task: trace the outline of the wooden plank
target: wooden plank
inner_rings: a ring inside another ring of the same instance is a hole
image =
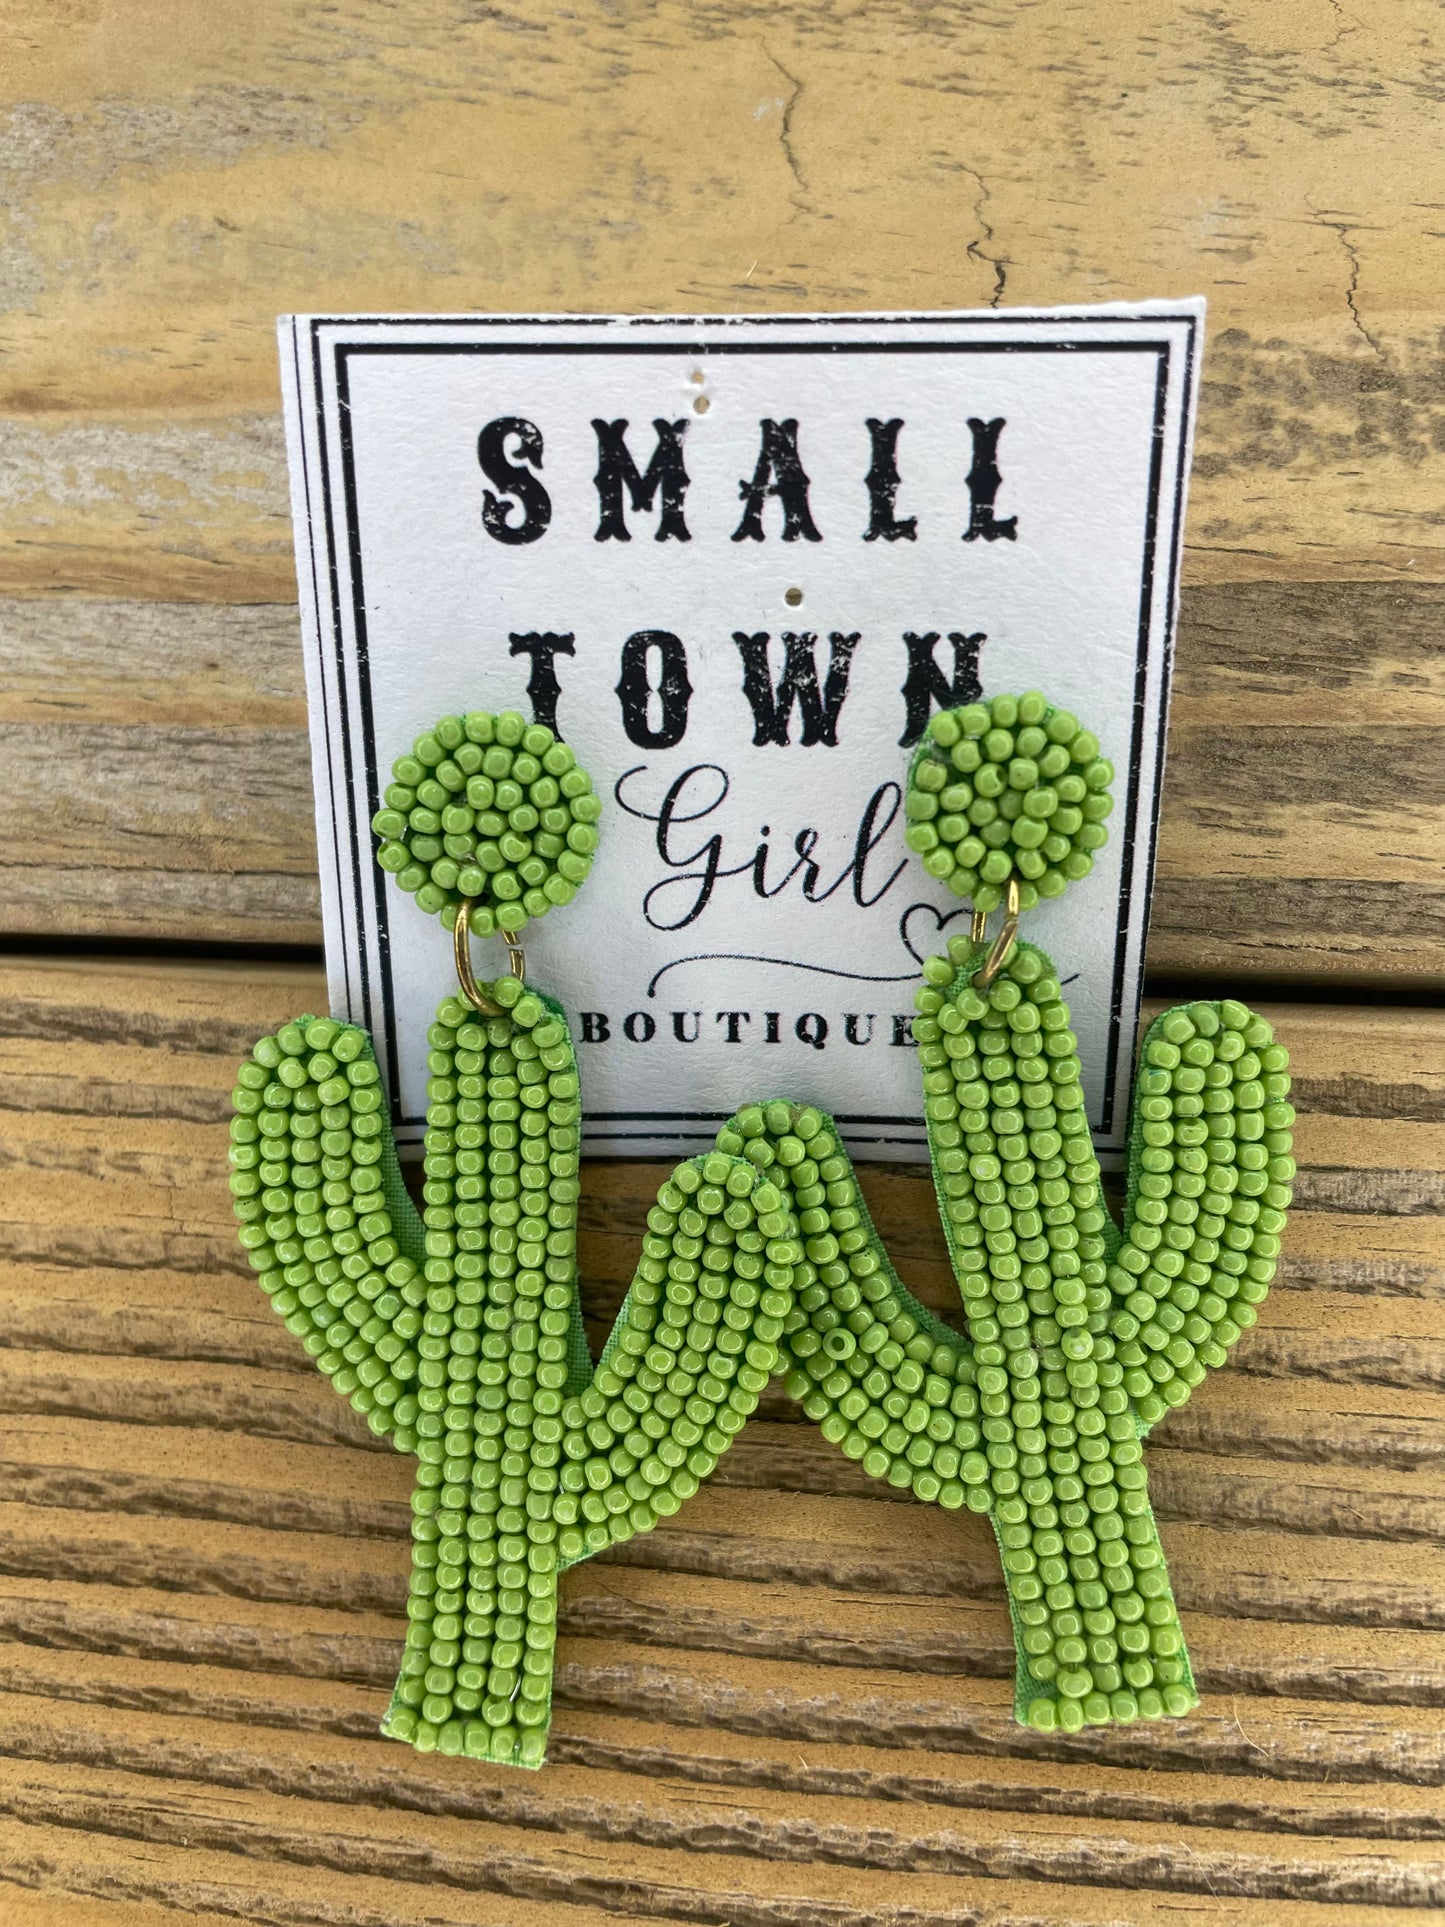
[[[1437,980],[1445,965],[1445,680],[1438,643],[1445,587],[1234,585],[1185,591],[1150,954],[1152,969],[1177,975],[1421,984]],[[283,608],[13,600],[0,606],[7,679],[0,706],[0,850],[6,932],[300,943],[319,941],[312,801],[295,611]]]
[[[1440,578],[1445,562],[1429,452],[1437,435],[1438,210],[1445,198],[1431,55],[1439,20],[1425,0],[1355,11],[1246,1],[1225,12],[1184,12],[1155,0],[1122,11],[1108,0],[981,13],[957,0],[930,9],[736,6],[699,17],[667,0],[619,9],[589,0],[560,13],[536,0],[482,12],[448,0],[235,10],[219,16],[165,0],[57,12],[51,0],[18,0],[2,86],[8,118],[5,507],[14,539],[0,557],[0,586],[238,602],[289,600],[293,590],[270,318],[287,309],[784,310],[1048,303],[1182,290],[1208,293],[1213,313],[1190,536],[1191,580]]]
[[[80,1895],[75,1889],[38,1891],[0,1880],[0,1911],[10,1927],[75,1927],[81,1905],[89,1908],[94,1927],[175,1927],[176,1913],[167,1907],[113,1898],[113,1893]],[[71,1846],[57,1830],[50,1830],[44,1846],[39,1845],[43,1830],[21,1826],[10,1830],[35,1855],[31,1865],[43,1868],[53,1882],[59,1860],[67,1858],[66,1847]],[[186,1908],[186,1917],[195,1927],[233,1927],[233,1916]]]
[[[1011,1641],[993,1546],[983,1521],[929,1512],[862,1477],[774,1394],[712,1480],[674,1521],[565,1577],[552,1763],[538,1776],[409,1753],[374,1737],[401,1639],[409,1470],[334,1396],[262,1303],[231,1241],[222,1176],[227,1091],[235,1058],[257,1031],[320,1000],[319,972],[298,966],[34,961],[0,969],[0,1904],[23,1922],[159,1927],[156,1908],[248,1922],[319,1923],[726,1921],[752,1927],[1164,1922],[1192,1910],[1258,1927],[1309,1927],[1445,1910],[1445,1234],[1445,1016],[1425,1011],[1270,1006],[1299,1071],[1301,1196],[1281,1283],[1235,1357],[1150,1444],[1152,1484],[1205,1706],[1189,1721],[1061,1737],[1026,1734],[1010,1718]],[[583,1259],[594,1339],[629,1274],[657,1165],[588,1166]],[[923,1171],[880,1166],[864,1174],[872,1208],[906,1276],[931,1304],[956,1307]]]

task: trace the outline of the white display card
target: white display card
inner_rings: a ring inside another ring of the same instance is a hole
[[[589,1153],[679,1155],[708,1147],[719,1124],[745,1101],[784,1095],[831,1110],[856,1156],[916,1160],[927,1151],[910,1019],[919,966],[969,914],[904,848],[901,797],[910,743],[937,707],[1031,687],[1082,716],[1118,769],[1110,839],[1089,877],[1025,916],[1022,933],[1054,956],[1079,1033],[1091,1123],[1102,1155],[1123,1145],[1154,851],[1179,554],[1204,305],[1177,301],[1061,312],[704,318],[291,317],[281,332],[332,1011],[372,1031],[402,1144],[421,1140],[428,1023],[455,981],[449,934],[376,867],[370,824],[394,759],[444,713],[515,708],[554,724],[591,774],[603,804],[598,859],[576,902],[526,927],[528,981],[561,999],[577,1042]],[[478,941],[478,975],[505,970],[503,945]]]

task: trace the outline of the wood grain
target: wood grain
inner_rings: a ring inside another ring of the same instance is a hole
[[[1445,587],[1233,585],[1185,591],[1150,949],[1150,967],[1173,976],[1326,979],[1341,984],[1433,984],[1445,969],[1445,679],[1439,646]],[[14,600],[0,605],[7,674],[0,698],[0,927],[11,933],[301,943],[320,940],[312,801],[296,614],[290,608]]]
[[[1258,0],[1183,12],[1162,0],[982,9],[964,0],[685,7],[672,0],[481,8],[462,0],[198,8],[184,0],[16,0],[1,91],[6,161],[5,515],[14,539],[0,555],[0,587],[208,601],[287,601],[294,594],[271,327],[277,311],[941,309],[1205,292],[1213,310],[1190,530],[1190,580],[1440,579],[1445,555],[1431,455],[1442,429],[1436,334],[1445,161],[1435,137],[1441,96],[1438,11],[1421,0],[1376,9]]]
[[[775,1392],[711,1481],[673,1522],[565,1578],[552,1763],[537,1777],[411,1753],[375,1738],[401,1637],[409,1472],[329,1390],[261,1301],[231,1240],[223,1182],[226,1098],[235,1057],[257,1032],[320,998],[309,967],[25,960],[0,970],[0,1918],[153,1927],[169,1916],[303,1924],[734,1922],[750,1927],[1164,1922],[1193,1911],[1258,1927],[1384,1920],[1445,1911],[1445,1186],[1445,1017],[1411,1010],[1270,1007],[1299,1071],[1301,1186],[1282,1282],[1232,1361],[1151,1443],[1152,1486],[1205,1705],[1190,1721],[1047,1738],[1017,1728],[1009,1704],[1012,1651],[996,1557],[983,1522],[929,1512],[860,1476]],[[588,1166],[582,1255],[593,1340],[619,1301],[659,1166]],[[872,1209],[908,1281],[933,1305],[956,1307],[923,1172],[883,1166],[864,1173]]]
[[[787,309],[1033,303],[1203,289],[1212,302],[1189,535],[1179,678],[1155,900],[1152,968],[1170,976],[1434,986],[1445,968],[1445,747],[1438,636],[1445,554],[1431,458],[1442,428],[1433,315],[1445,165],[1431,136],[1440,97],[1437,16],[1420,0],[1364,13],[1327,1],[1179,14],[1158,1],[987,12],[959,0],[930,5],[681,8],[673,0],[480,10],[461,0],[386,0],[249,8],[202,29],[183,0],[55,7],[19,0],[0,98],[9,173],[0,236],[8,315],[0,396],[0,587],[31,601],[0,608],[7,678],[0,700],[0,933],[310,945],[320,930],[271,317],[281,308]]]
[[[1172,979],[1436,990],[1445,970],[1445,557],[1438,483],[1442,60],[1438,11],[1424,1],[1240,0],[1228,7],[811,1],[792,6],[361,0],[204,7],[182,0],[11,0],[0,83],[0,276],[5,312],[0,428],[0,935],[315,945],[320,925],[272,317],[288,309],[783,311],[1033,304],[1204,292],[1210,303],[1150,964]],[[408,1472],[329,1391],[255,1293],[226,1216],[223,1137],[233,1062],[262,1029],[325,998],[311,967],[0,960],[0,1920],[8,1927],[599,1927],[614,1921],[812,1927],[1171,1927],[1184,1915],[1260,1927],[1445,1919],[1445,1025],[1438,1011],[1283,1005],[1272,1011],[1296,1058],[1301,1174],[1280,1283],[1232,1361],[1150,1443],[1152,1485],[1205,1704],[1188,1722],[1045,1739],[1012,1723],[1010,1635],[988,1532],[873,1486],[772,1393],[713,1483],[660,1531],[565,1578],[552,1763],[539,1777],[415,1754],[375,1738],[402,1633]],[[617,1309],[661,1166],[589,1166],[582,1247],[593,1344]],[[887,1166],[864,1180],[891,1252],[925,1301],[957,1316],[925,1173]]]

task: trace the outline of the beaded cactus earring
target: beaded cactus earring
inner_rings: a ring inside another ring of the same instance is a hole
[[[257,1044],[234,1093],[232,1180],[243,1243],[273,1304],[334,1384],[383,1436],[418,1459],[407,1641],[383,1732],[421,1747],[531,1767],[541,1765],[549,1723],[558,1571],[674,1513],[712,1469],[778,1367],[798,1244],[782,1191],[748,1158],[720,1152],[682,1163],[659,1195],[634,1283],[597,1368],[588,1355],[575,1279],[581,1102],[571,1037],[559,1003],[526,987],[518,937],[529,920],[567,902],[586,876],[597,841],[598,798],[568,746],[512,711],[444,718],[399,760],[375,825],[381,866],[453,930],[460,992],[443,1000],[431,1029],[422,1213],[406,1193],[384,1115],[379,1073],[366,1032],[327,1018],[301,1018]],[[479,986],[468,955],[470,930],[507,940],[513,974]]]
[[[916,1023],[936,1189],[971,1340],[983,1440],[968,1469],[968,1505],[990,1515],[1000,1547],[1016,1641],[1017,1717],[1042,1730],[1188,1711],[1198,1700],[1148,1498],[1140,1447],[1149,1429],[1218,1366],[1255,1314],[1273,1276],[1294,1173],[1286,1053],[1263,1020],[1236,1001],[1200,1002],[1162,1014],[1146,1034],[1132,1108],[1124,1231],[1108,1215],[1085,1113],[1076,1043],[1053,961],[1016,935],[1019,913],[1087,875],[1104,838],[1113,770],[1080,722],[1033,691],[936,715],[909,768],[907,840],[930,872],[974,904],[974,929],[925,965]],[[991,946],[985,940],[985,917],[1003,901],[1006,922]]]
[[[781,1097],[747,1106],[659,1189],[630,1291],[595,1369],[583,1333],[576,1274],[580,1101],[575,1052],[560,1004],[527,986],[519,932],[576,891],[596,849],[597,797],[565,744],[515,713],[445,718],[399,761],[376,824],[382,866],[454,930],[460,994],[444,999],[431,1030],[422,1213],[402,1186],[369,1039],[356,1027],[304,1016],[258,1043],[234,1091],[232,1186],[242,1241],[277,1312],[375,1431],[418,1459],[407,1641],[383,1732],[420,1747],[535,1768],[546,1753],[559,1571],[672,1515],[712,1471],[776,1371],[826,1437],[873,1475],[941,1507],[989,1513],[1000,1544],[1017,1642],[1017,1716],[1040,1730],[1185,1713],[1196,1699],[1140,1462],[1144,1432],[1227,1355],[1271,1278],[1292,1172],[1284,1055],[1260,1020],[1234,1002],[1195,1004],[1157,1020],[1147,1038],[1133,1117],[1129,1197],[1122,1237],[1104,1211],[1066,1006],[1050,960],[1016,936],[1019,913],[1086,873],[1103,834],[1110,770],[1079,723],[1034,694],[938,715],[909,772],[909,843],[975,907],[975,930],[925,966],[916,1025],[934,1177],[967,1325],[966,1339],[911,1298],[882,1248],[832,1119]],[[507,939],[513,974],[480,986],[472,975],[468,928]],[[981,919],[1002,900],[1008,914],[991,945]]]

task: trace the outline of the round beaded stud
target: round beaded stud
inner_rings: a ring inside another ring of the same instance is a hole
[[[495,715],[481,711],[443,718],[395,762],[382,807],[371,826],[380,843],[377,863],[426,910],[452,928],[461,901],[471,900],[471,925],[479,936],[520,933],[528,921],[569,902],[589,872],[598,840],[599,798],[570,748],[545,727],[509,710]]]
[[[1093,854],[1108,839],[1104,824],[1112,808],[1113,765],[1100,755],[1098,739],[1068,711],[1054,709],[1038,691],[1003,696],[934,715],[912,761],[908,775],[906,841],[930,873],[985,914],[1000,905],[1009,879],[1017,877],[1020,907],[1026,911],[1090,872]]]

